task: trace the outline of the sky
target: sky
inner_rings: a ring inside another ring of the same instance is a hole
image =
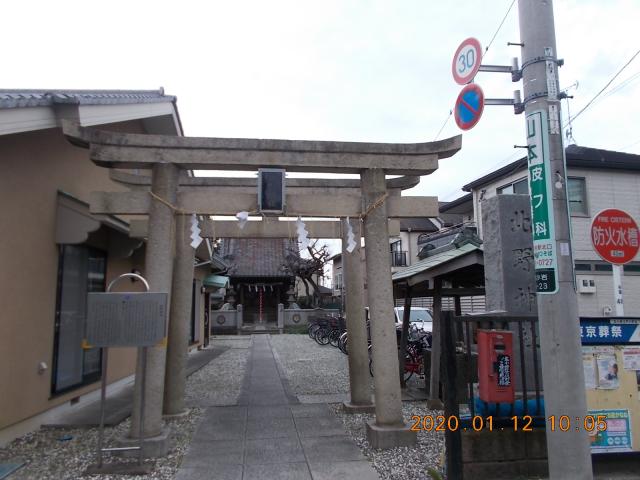
[[[197,136],[389,142],[421,142],[434,140],[443,125],[439,139],[461,134],[449,113],[461,88],[451,76],[451,61],[457,47],[465,38],[476,37],[487,48],[513,0],[401,1],[188,1],[39,1],[3,1],[0,43],[3,47],[0,88],[95,89],[155,89],[163,85],[166,93],[178,96],[178,107],[186,135]],[[566,63],[559,71],[561,89],[568,87],[570,112],[577,114],[640,48],[635,26],[640,14],[640,0],[555,0],[554,5],[558,54]],[[459,187],[523,155],[512,146],[524,143],[524,118],[506,106],[487,106],[478,125],[464,134],[461,152],[440,162],[440,168],[406,195],[436,195],[442,200],[452,200],[463,194]],[[629,106],[640,105],[640,60],[639,56],[572,125],[573,139],[579,145],[640,154],[640,132],[633,125],[639,123],[628,112]],[[483,63],[507,65],[520,54],[518,46],[507,46],[507,42],[519,42],[517,0],[484,56]],[[513,90],[523,88],[506,74],[479,73],[476,80],[488,98],[512,98]],[[567,117],[567,101],[562,101],[563,117]]]
[[[460,133],[450,113],[460,88],[451,77],[451,61],[458,44],[467,37],[475,36],[486,49],[513,0],[436,2],[426,1],[192,1],[120,1],[100,2],[23,0],[3,3],[3,27],[0,32],[4,60],[0,88],[155,89],[162,85],[168,94],[176,95],[186,136],[202,136],[391,142],[433,141],[444,123],[440,139]],[[561,88],[577,85],[568,89],[570,112],[577,113],[640,48],[635,22],[640,16],[640,3],[636,0],[556,0],[554,4],[558,54],[566,63],[559,71]],[[524,143],[524,119],[507,106],[487,106],[479,125],[463,135],[463,148],[456,156],[441,161],[440,170],[423,180],[410,194],[438,195],[443,201],[458,197],[464,184],[522,155],[512,145]],[[573,123],[573,136],[578,145],[640,153],[640,132],[628,124],[627,106],[640,104],[640,58],[634,60],[607,91],[632,79],[610,95],[604,94]],[[517,1],[484,57],[483,63],[508,65],[520,48],[505,43],[519,41]],[[479,73],[476,79],[488,98],[510,98],[514,89],[522,89],[505,74]],[[567,103],[563,102],[563,115],[566,119]]]

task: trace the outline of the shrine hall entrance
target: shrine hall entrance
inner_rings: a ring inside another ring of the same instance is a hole
[[[266,282],[262,279],[258,282],[246,282],[238,283],[236,289],[240,294],[240,302],[243,306],[243,324],[276,324],[278,316],[278,304],[287,302],[285,293],[288,287],[283,281]]]

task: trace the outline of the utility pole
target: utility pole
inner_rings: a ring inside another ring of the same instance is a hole
[[[566,415],[573,421],[582,421],[587,413],[586,397],[582,362],[577,300],[574,282],[573,258],[571,252],[570,220],[568,211],[567,186],[561,124],[555,33],[552,0],[519,0],[519,18],[522,46],[522,66],[524,99],[527,128],[529,179],[531,197],[539,323],[545,408],[545,417]],[[546,432],[550,479],[558,480],[592,480],[591,456],[588,436],[583,430],[553,431],[547,427]]]

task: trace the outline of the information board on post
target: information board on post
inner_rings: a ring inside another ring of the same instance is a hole
[[[536,283],[536,293],[541,294],[554,294],[558,292],[557,255],[554,230],[554,221],[552,195],[552,178],[548,134],[548,113],[544,110],[538,110],[528,114],[526,119],[527,131],[528,159],[528,171],[531,202],[534,259]]]

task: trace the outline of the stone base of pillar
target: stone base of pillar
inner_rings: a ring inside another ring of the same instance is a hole
[[[371,413],[375,413],[375,406],[373,403],[367,404],[354,404],[350,402],[346,401],[342,404],[342,409],[344,413],[350,414]]]
[[[372,448],[381,449],[385,449],[403,446],[414,446],[417,442],[417,432],[411,430],[409,425],[403,424],[396,426],[380,426],[375,423],[375,420],[366,421],[366,427],[367,439]]]
[[[170,449],[169,430],[165,428],[160,435],[152,437],[145,438],[142,443],[143,453],[143,457],[148,458],[156,458],[165,457]],[[121,437],[116,442],[118,447],[135,447],[139,445],[139,440],[135,438],[125,437]],[[139,453],[138,450],[130,450],[128,451],[113,452],[113,454],[123,457],[137,457]]]
[[[163,414],[163,419],[176,419],[181,418],[186,416],[190,413],[191,409],[186,408],[182,411],[177,413],[167,414]]]
[[[432,410],[443,410],[444,406],[443,402],[439,399],[427,399],[427,408],[431,409]]]

